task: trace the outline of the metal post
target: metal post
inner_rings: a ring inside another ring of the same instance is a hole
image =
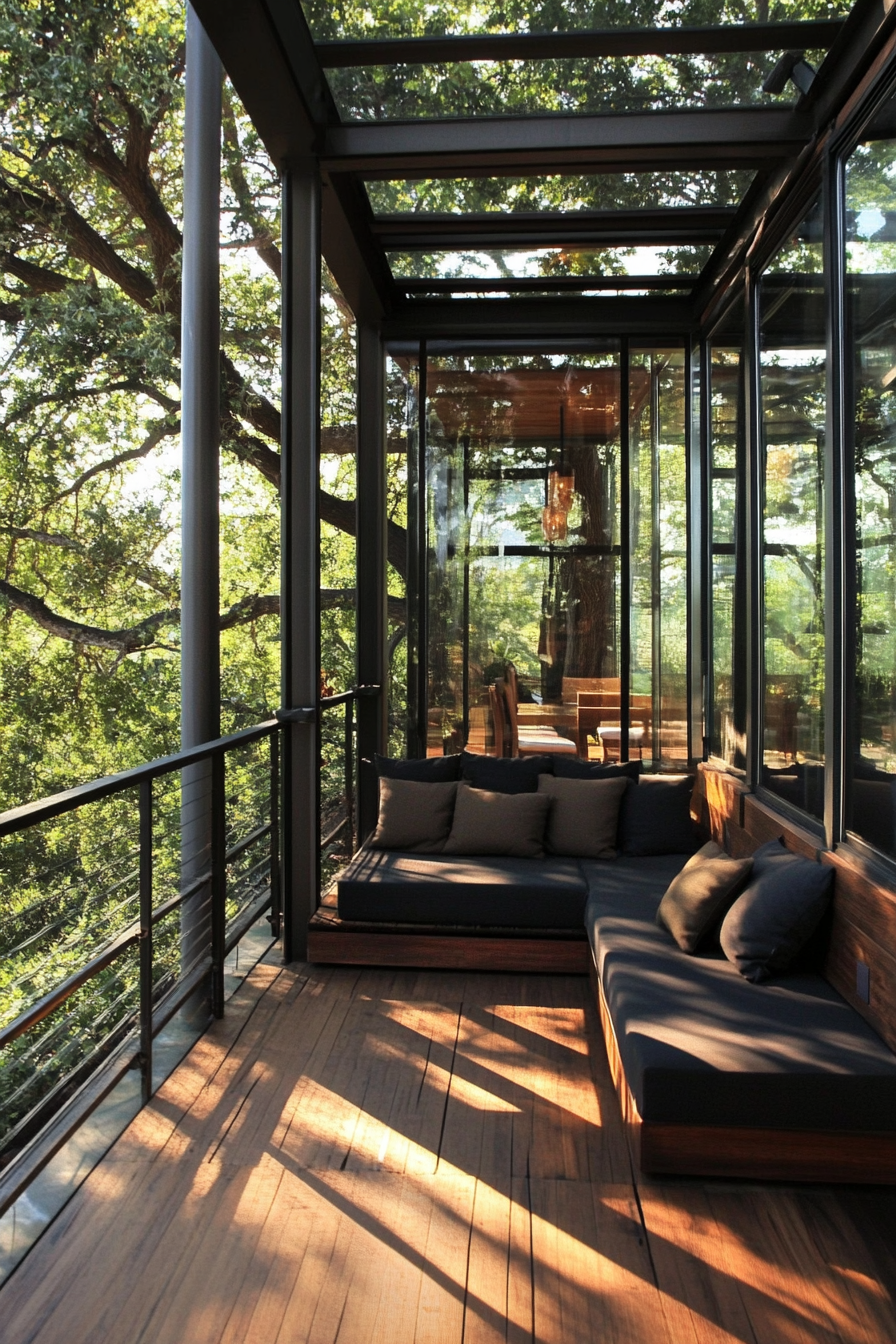
[[[284,710],[318,704],[320,687],[319,614],[319,384],[320,362],[320,233],[321,187],[317,163],[309,160],[291,165],[284,174],[282,192],[283,275],[282,288],[282,444],[281,491],[282,567],[281,590],[281,691]],[[283,731],[283,869],[284,961],[304,958],[307,945],[307,924],[319,901],[320,875],[319,830],[319,723],[291,721]]]
[[[387,511],[386,493],[385,358],[378,328],[365,322],[358,327],[357,453],[356,488],[357,512],[356,559],[356,678],[358,685],[380,686],[380,695],[361,696],[357,702],[358,766],[358,793],[357,822],[359,839],[363,839],[376,825],[378,809],[377,775],[373,766],[374,753],[386,754],[388,739]]]
[[[220,378],[219,229],[221,102],[221,64],[192,7],[187,6],[186,102],[184,136],[184,219],[181,384],[182,451],[181,694],[181,744],[184,749],[219,736],[219,558],[218,554]],[[207,762],[182,772],[182,880],[186,885],[208,868],[212,831],[210,774]],[[184,905],[181,922],[182,966],[187,969],[203,951],[205,923],[202,894]]]
[[[763,674],[764,670],[764,436],[762,424],[759,283],[748,271],[745,355],[745,404],[746,424],[745,447],[745,543],[743,561],[746,578],[745,612],[746,690],[746,782],[753,788],[759,783],[763,755],[761,738],[764,706]]]
[[[659,450],[660,414],[659,377],[656,352],[651,352],[649,369],[650,385],[650,400],[651,526],[650,562],[651,566],[651,622],[652,642],[651,659],[652,721],[653,725],[652,758],[653,769],[662,764],[663,756],[663,669],[662,662],[663,646],[661,588],[662,543],[660,498],[661,480]]]
[[[346,821],[349,853],[353,853],[355,832],[354,815],[354,790],[355,784],[354,755],[354,701],[350,699],[345,702],[344,737],[344,776],[346,803]]]
[[[631,353],[628,337],[622,337],[620,353],[620,382],[619,386],[620,408],[620,570],[619,581],[621,612],[620,617],[618,664],[620,683],[620,761],[629,761],[630,735],[632,601],[632,552],[631,485],[631,412],[630,369]]]
[[[153,1058],[153,795],[152,779],[141,781],[139,788],[139,906],[140,936],[139,953],[141,1101],[146,1106],[152,1096]]]
[[[708,586],[705,575],[710,550],[707,536],[708,503],[707,486],[708,435],[705,431],[703,409],[708,403],[708,366],[705,343],[688,343],[685,352],[687,487],[687,552],[688,598],[687,613],[688,635],[687,680],[689,758],[691,763],[705,758],[707,741],[704,695],[707,678]]]
[[[220,1019],[224,1013],[224,970],[226,927],[226,831],[225,808],[226,800],[225,777],[226,765],[224,753],[218,752],[211,759],[212,828],[210,861],[212,986],[211,1002],[213,1016]]]

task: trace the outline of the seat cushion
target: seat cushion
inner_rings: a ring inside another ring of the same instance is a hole
[[[337,884],[339,918],[352,921],[520,928],[581,930],[588,885],[576,860],[549,857],[537,860],[493,857],[429,856],[362,849],[344,870]]]
[[[722,955],[686,956],[654,922],[659,896],[642,888],[624,893],[593,887],[586,909],[586,929],[613,1023],[628,1084],[643,1120],[696,1125],[856,1131],[893,1131],[896,1112],[896,1058],[863,1019],[817,974],[790,972],[769,985],[749,984]]]

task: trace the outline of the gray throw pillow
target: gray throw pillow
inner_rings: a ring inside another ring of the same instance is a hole
[[[602,779],[564,778],[543,774],[538,779],[538,792],[554,799],[546,831],[545,844],[550,853],[567,856],[611,859],[616,857],[616,837],[620,802],[630,782],[626,777]]]
[[[833,876],[832,868],[793,854],[769,852],[765,845],[767,863],[763,866],[754,859],[754,873],[747,886],[728,911],[720,929],[720,943],[726,956],[749,981],[766,981],[774,972],[786,969],[804,946],[824,916],[829,901]]]
[[[377,827],[367,843],[371,848],[427,853],[441,853],[451,828],[457,784],[452,782],[426,783],[420,781],[383,777],[379,781],[379,813]]]
[[[544,856],[544,834],[552,800],[546,794],[532,793],[508,794],[479,790],[461,781],[458,787],[451,832],[444,846],[444,853],[506,856],[539,858]]]
[[[423,758],[392,758],[375,753],[373,758],[377,776],[397,779],[412,780],[420,782],[447,782],[459,779],[461,774],[461,755],[438,756]]]
[[[730,906],[752,870],[753,858],[733,859],[716,842],[710,841],[691,857],[664,894],[656,915],[656,924],[668,930],[680,948],[687,953],[693,953],[704,936],[712,930]]]

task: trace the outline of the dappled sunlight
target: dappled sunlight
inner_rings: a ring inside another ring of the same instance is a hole
[[[541,1036],[546,1040],[584,1055],[589,1053],[584,1010],[568,1008],[536,1008],[497,1004],[488,1008],[495,1017],[516,1025],[524,1025],[527,1034]]]

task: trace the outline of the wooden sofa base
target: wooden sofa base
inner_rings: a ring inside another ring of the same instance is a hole
[[[315,963],[446,969],[587,975],[591,959],[589,945],[583,929],[581,934],[537,930],[465,932],[455,927],[422,929],[413,925],[344,923],[337,914],[334,897],[326,898],[308,925],[307,960]]]
[[[589,967],[611,1071],[621,1110],[634,1166],[644,1173],[817,1182],[896,1184],[896,1134],[781,1130],[703,1126],[642,1121],[624,1073],[616,1036],[593,960],[589,957]]]

